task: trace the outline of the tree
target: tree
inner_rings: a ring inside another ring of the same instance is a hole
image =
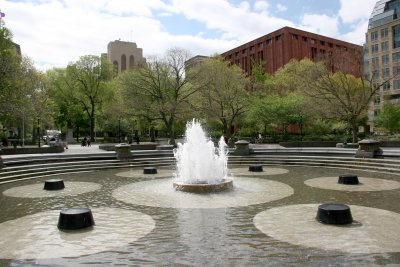
[[[94,133],[96,112],[100,109],[102,104],[109,99],[112,92],[108,88],[107,83],[112,77],[112,65],[108,60],[101,57],[90,55],[83,56],[75,63],[68,65],[65,71],[65,76],[60,76],[61,82],[62,84],[58,86],[65,98],[70,99],[75,104],[79,105],[90,121],[90,136],[93,141],[94,139]]]
[[[269,126],[275,128],[281,127],[285,131],[287,125],[292,124],[297,124],[300,128],[300,135],[302,135],[304,122],[312,115],[309,109],[310,103],[310,99],[304,95],[292,93],[285,96],[271,95],[256,99],[250,109],[247,115],[247,119],[257,125],[264,127],[264,136],[266,133],[266,127]]]
[[[352,132],[352,136],[353,142],[357,142],[358,128],[361,122],[365,121],[369,105],[376,93],[376,89],[368,85],[363,78],[357,78],[350,74],[346,74],[341,72],[331,73],[327,72],[323,77],[313,83],[311,89],[305,92],[316,100],[315,106],[318,112],[326,117],[335,118],[347,122]]]
[[[54,120],[57,125],[61,130],[65,125],[67,129],[77,128],[77,139],[79,136],[79,129],[88,117],[82,115],[82,108],[80,104],[76,101],[75,97],[72,97],[73,93],[70,89],[67,81],[67,77],[66,68],[54,68],[47,71],[46,76],[46,87],[48,91],[54,107]]]
[[[327,69],[323,62],[315,63],[307,59],[299,61],[292,61],[287,65],[276,76],[280,84],[279,88],[284,88],[280,92],[296,90],[300,90],[314,100],[314,105],[315,113],[325,118],[341,120],[347,122],[352,132],[353,138],[353,142],[357,142],[358,126],[364,121],[370,103],[379,88],[371,86],[369,82],[360,77],[360,78],[339,71],[334,73]]]
[[[231,65],[220,57],[215,57],[204,60],[200,67],[195,70],[192,80],[196,87],[200,88],[193,101],[195,106],[210,119],[218,119],[223,126],[224,133],[228,138],[231,134],[230,129],[232,129],[235,121],[246,112],[250,104],[249,97],[249,93],[245,88],[249,82],[245,75],[239,67],[235,65]]]
[[[385,130],[392,134],[400,132],[400,106],[391,104],[384,104],[379,114],[378,113],[378,118],[376,122],[377,127]]]
[[[161,120],[165,126],[166,130],[170,137],[169,144],[175,144],[175,136],[174,125],[178,119],[186,116],[189,109],[189,97],[196,92],[197,89],[189,84],[185,71],[185,62],[189,57],[189,53],[185,50],[178,48],[174,48],[167,51],[166,55],[163,59],[156,58],[150,59],[146,66],[122,73],[118,78],[123,94],[124,102],[131,114],[145,118],[150,122],[156,120]]]
[[[29,58],[18,54],[17,47],[12,40],[12,32],[3,26],[3,22],[0,21],[0,101],[0,120],[6,125],[18,127],[22,124],[21,134],[25,135],[25,126],[30,122],[32,126],[38,117],[47,119],[51,111],[47,106],[48,102],[47,92],[43,90],[43,84],[44,78],[42,73],[36,70],[33,63]]]

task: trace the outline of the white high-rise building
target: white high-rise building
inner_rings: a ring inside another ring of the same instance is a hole
[[[400,0],[379,0],[376,4],[369,20],[368,31],[366,35],[366,42],[364,46],[364,70],[366,77],[371,79],[375,86],[382,85],[369,110],[369,124],[374,132],[375,121],[381,108],[384,103],[400,104],[400,14]]]

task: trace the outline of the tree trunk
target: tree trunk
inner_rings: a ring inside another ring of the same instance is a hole
[[[90,119],[90,139],[93,143],[95,141],[94,138],[94,128],[95,124],[94,117],[93,115]]]
[[[150,136],[151,142],[155,142],[155,133],[153,125],[150,129]]]
[[[352,141],[353,143],[357,143],[358,128],[357,123],[354,123],[353,121],[352,126]]]

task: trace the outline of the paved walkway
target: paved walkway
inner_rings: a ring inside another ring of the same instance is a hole
[[[67,149],[64,150],[64,153],[51,153],[31,154],[27,154],[5,155],[0,155],[4,159],[8,159],[22,157],[37,157],[46,155],[47,156],[65,154],[85,154],[108,153],[115,153],[112,151],[107,151],[100,149],[98,144],[93,144],[89,147],[83,147],[79,144],[70,144]],[[250,148],[261,149],[286,149],[283,147],[278,144],[250,144]],[[400,154],[400,147],[392,147],[388,148],[384,147],[382,151],[388,151]],[[312,149],[311,147],[306,149]],[[328,148],[331,149],[333,148]]]

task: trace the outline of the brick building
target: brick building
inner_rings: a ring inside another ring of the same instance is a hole
[[[272,74],[289,62],[290,60],[295,59],[300,60],[306,58],[317,60],[325,59],[329,60],[331,67],[333,71],[340,70],[360,76],[363,74],[363,47],[361,46],[339,40],[289,27],[285,27],[280,29],[225,52],[221,54],[225,59],[241,67],[247,74],[251,74],[251,67],[253,61],[257,63],[261,61],[265,61],[265,71]]]

